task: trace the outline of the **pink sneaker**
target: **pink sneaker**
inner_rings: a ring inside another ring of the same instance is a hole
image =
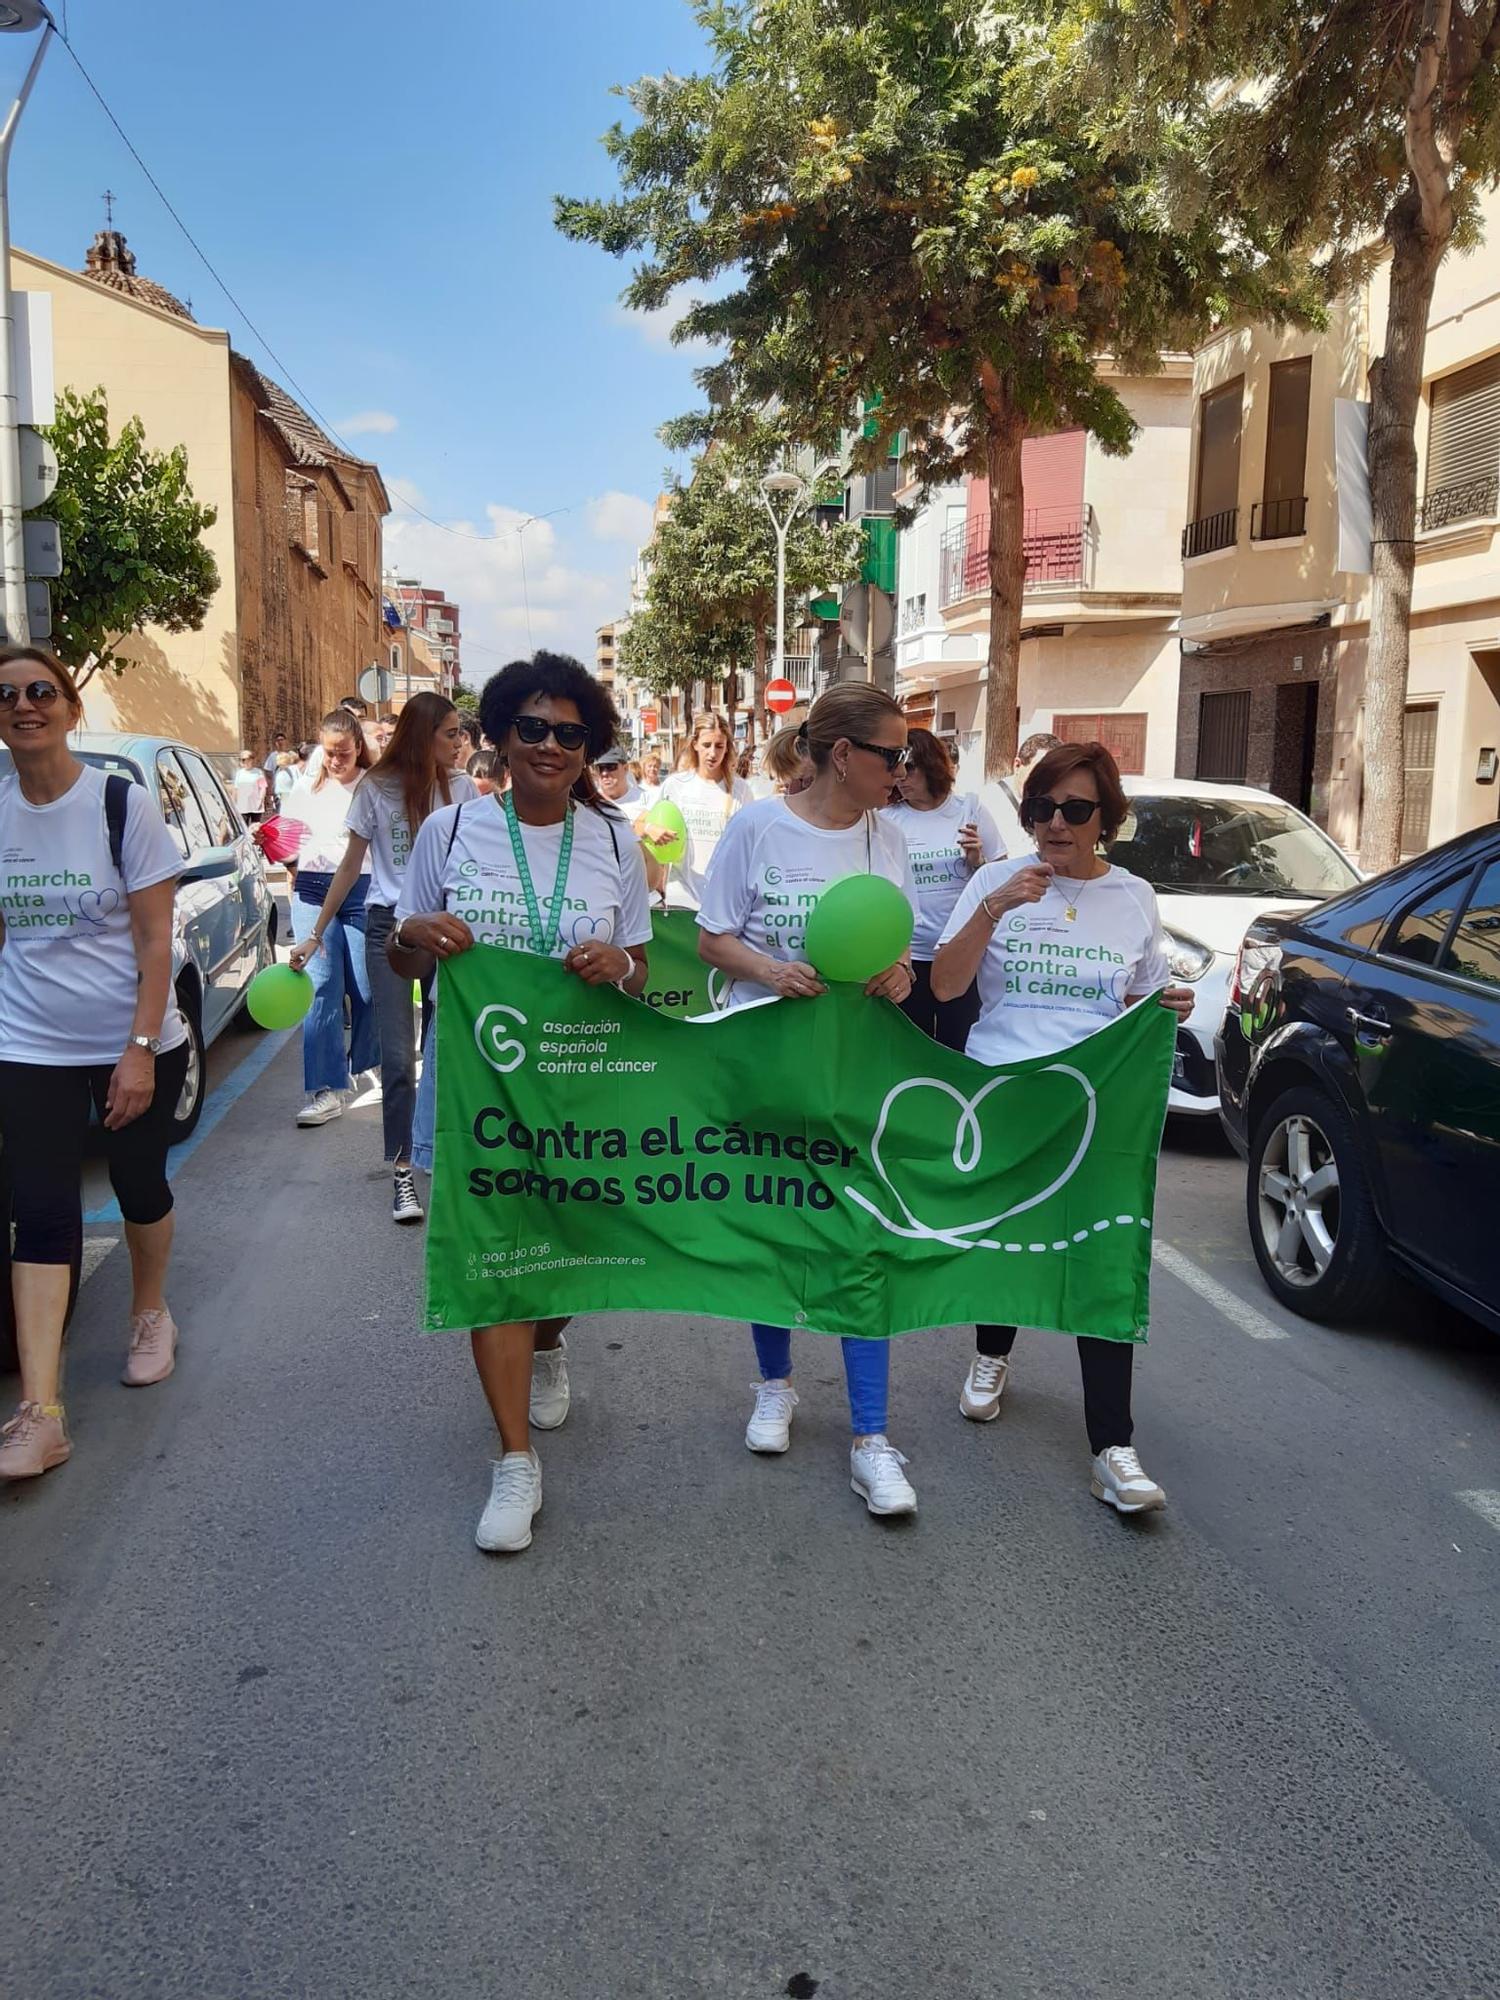
[[[63,1409],[60,1404],[44,1406],[34,1401],[22,1401],[11,1419],[0,1427],[0,1478],[20,1479],[38,1476],[64,1462],[71,1455],[72,1445],[66,1434]]]
[[[160,1382],[174,1371],[178,1330],[169,1312],[164,1308],[145,1311],[132,1317],[130,1346],[121,1380],[126,1386],[147,1386]]]

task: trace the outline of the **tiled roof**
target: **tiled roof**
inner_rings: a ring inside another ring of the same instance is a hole
[[[290,395],[243,356],[237,354],[235,358],[242,371],[251,378],[264,411],[288,445],[296,462],[305,466],[335,468],[340,464],[359,464],[364,462],[334,442]]]
[[[122,233],[109,229],[98,233],[87,251],[83,275],[102,286],[191,322],[194,318],[186,305],[154,281],[138,275],[136,256],[129,249]]]

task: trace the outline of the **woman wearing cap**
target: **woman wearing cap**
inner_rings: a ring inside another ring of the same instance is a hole
[[[681,811],[687,832],[687,848],[681,860],[671,866],[666,887],[667,907],[697,910],[701,904],[704,881],[716,848],[733,816],[752,802],[749,787],[737,774],[733,737],[727,718],[717,710],[695,713],[677,771],[664,783],[660,800],[674,804]],[[671,842],[670,832],[655,836],[663,845]]]
[[[1114,759],[1102,744],[1059,745],[1039,759],[1026,776],[1020,807],[1021,822],[1035,839],[1036,855],[982,865],[961,893],[942,934],[932,968],[932,991],[939,1002],[955,1000],[978,977],[981,1011],[967,1043],[968,1055],[988,1066],[1057,1053],[1087,1037],[1161,986],[1163,1003],[1184,1020],[1193,1007],[1191,989],[1166,985],[1169,964],[1155,894],[1145,881],[1112,865],[1098,850],[1114,838],[1129,809]],[[1131,1387],[1134,1347],[1127,1341],[1081,1337],[1078,1341],[1094,1495],[1125,1514],[1164,1507],[1165,1493],[1145,1472],[1132,1445]],[[983,1323],[976,1328],[977,1351],[961,1393],[960,1411],[973,1422],[997,1417],[1017,1328]],[[1066,996],[1032,996],[1018,969],[1030,958],[1061,945],[1078,947]]]
[[[1006,851],[994,819],[972,794],[954,795],[954,765],[942,740],[924,728],[909,731],[908,759],[897,779],[899,801],[886,808],[889,817],[905,836],[918,900],[918,917],[911,947],[916,985],[903,1010],[926,1034],[952,1049],[962,1052],[979,1011],[978,987],[974,983],[954,1000],[940,1003],[932,993],[931,962],[944,926],[968,880],[985,861],[1003,859]]]
[[[826,990],[805,956],[805,913],[828,884],[854,874],[875,873],[897,883],[915,903],[903,837],[880,810],[905,756],[907,726],[898,704],[874,687],[851,683],[832,688],[816,701],[802,729],[814,778],[804,791],[756,802],[736,816],[719,842],[698,916],[701,958],[727,975],[727,1007],[763,998],[814,999]],[[845,1338],[842,1343],[853,1430],[849,1480],[874,1515],[914,1513],[917,1499],[902,1469],[906,1461],[886,1437],[890,1346],[884,1340]],[[753,1453],[786,1452],[797,1396],[792,1386],[790,1333],[784,1328],[755,1324],[752,1328],[761,1379],[744,1440]],[[904,958],[867,982],[866,993],[902,1004],[914,986],[910,963]],[[795,885],[795,906],[789,897],[782,884]]]

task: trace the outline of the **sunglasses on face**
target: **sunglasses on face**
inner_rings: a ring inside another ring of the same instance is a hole
[[[1041,797],[1023,802],[1020,815],[1023,823],[1028,829],[1041,825],[1048,825],[1059,812],[1069,826],[1081,827],[1096,813],[1100,811],[1100,802],[1078,798],[1056,801],[1049,797]]]
[[[57,685],[49,680],[36,680],[25,685],[24,690],[15,684],[0,682],[0,709],[14,709],[23,691],[28,702],[34,707],[48,707],[60,698],[61,691]]]
[[[893,774],[900,770],[907,764],[909,753],[905,746],[898,748],[874,744],[857,739],[849,739],[852,746],[878,756],[884,760],[887,770]]]
[[[542,744],[551,735],[560,749],[575,753],[586,745],[588,738],[588,727],[582,723],[552,722],[542,716],[523,715],[514,718],[512,727],[521,742],[533,746]]]

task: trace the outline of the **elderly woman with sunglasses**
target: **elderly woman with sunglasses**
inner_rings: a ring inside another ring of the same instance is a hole
[[[941,937],[932,970],[932,992],[941,1001],[955,998],[978,976],[981,1013],[967,1040],[966,1054],[988,1066],[1059,1052],[1084,1039],[1168,980],[1166,944],[1154,893],[1145,881],[1111,865],[1100,849],[1115,837],[1129,810],[1115,761],[1103,744],[1062,744],[1045,755],[1026,776],[1020,807],[1021,823],[1035,839],[1036,856],[985,864],[965,887]],[[1131,1389],[1133,1348],[1127,1341],[1078,1339],[1094,1496],[1126,1514],[1162,1508],[1166,1495],[1146,1474],[1132,1445]],[[961,1414],[985,1423],[998,1416],[1017,1328],[980,1324],[976,1350],[960,1398]],[[1185,1019],[1194,997],[1188,988],[1166,985],[1161,1002]]]

